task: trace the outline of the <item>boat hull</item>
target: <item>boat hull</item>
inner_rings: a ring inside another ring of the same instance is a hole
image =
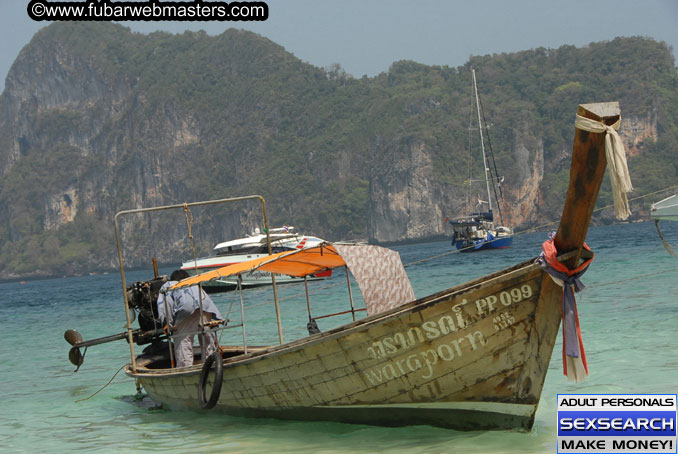
[[[392,426],[423,424],[466,430],[484,429],[531,428],[560,321],[560,289],[534,264],[527,262],[520,265],[332,330],[268,349],[225,359],[221,393],[214,411],[235,415],[335,421]],[[127,373],[139,382],[153,400],[173,409],[199,409],[198,388],[201,365],[183,369],[156,369],[152,359],[139,356],[136,373],[128,366]]]
[[[508,248],[512,246],[513,238],[512,236],[505,236],[492,239],[493,240],[481,239],[468,241],[468,240],[461,239],[453,241],[453,245],[462,252],[473,252],[481,250],[500,249]]]
[[[512,429],[529,430],[533,423],[533,415],[536,408],[536,404],[516,404],[496,405],[492,403],[477,402],[474,406],[454,403],[438,405],[429,404],[356,405],[301,407],[278,409],[267,409],[232,407],[215,407],[214,411],[231,416],[254,418],[269,418],[300,421],[322,421],[394,427],[417,425],[427,425],[458,430],[508,430]],[[197,407],[167,406],[174,410],[197,410]]]

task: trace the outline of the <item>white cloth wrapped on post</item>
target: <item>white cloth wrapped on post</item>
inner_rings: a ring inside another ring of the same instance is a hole
[[[606,133],[605,140],[605,148],[607,163],[609,168],[614,200],[615,212],[617,219],[624,220],[628,218],[631,213],[626,193],[633,190],[628,169],[625,149],[620,137],[616,130],[620,127],[621,117],[611,127],[601,122],[576,115],[575,127],[582,130],[595,133]]]

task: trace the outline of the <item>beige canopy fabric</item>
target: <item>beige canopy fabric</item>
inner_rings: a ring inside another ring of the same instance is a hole
[[[325,270],[346,265],[356,280],[364,298],[368,314],[378,313],[414,300],[415,296],[398,252],[374,245],[334,244],[325,243],[316,247],[274,254],[248,261],[222,267],[215,270],[185,279],[174,285],[171,289],[195,285],[211,280],[223,278],[257,270],[298,277],[310,275]]]
[[[361,291],[367,308],[368,315],[376,314],[415,300],[415,296],[408,277],[406,273],[398,252],[377,246],[367,245],[347,245],[335,244],[334,247],[344,260],[356,280]]]

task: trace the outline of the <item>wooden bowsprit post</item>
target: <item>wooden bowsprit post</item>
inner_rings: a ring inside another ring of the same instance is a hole
[[[554,242],[560,255],[577,249],[581,249],[584,243],[607,163],[605,148],[605,134],[588,132],[580,129],[575,129],[575,135],[569,186],[560,224]],[[617,122],[621,116],[618,102],[579,105],[578,115],[600,122],[610,126]],[[581,254],[577,254],[575,258],[568,260],[568,266],[572,268],[579,260]]]
[[[573,269],[580,262],[584,243],[607,164],[605,145],[605,133],[593,133],[575,128],[575,134],[569,185],[562,216],[554,241],[559,255],[570,253],[575,254],[563,262],[568,268]],[[530,338],[526,366],[519,380],[519,397],[526,402],[538,401],[540,396],[551,356],[562,318],[563,290],[547,275],[542,280],[540,302],[537,306],[534,323],[535,329]],[[618,102],[579,105],[577,115],[612,126],[621,118]]]

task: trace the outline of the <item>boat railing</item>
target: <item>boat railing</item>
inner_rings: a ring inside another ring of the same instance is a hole
[[[329,318],[335,316],[343,315],[348,314],[354,312],[358,312],[365,311],[368,309],[364,308],[358,308],[351,310],[347,310],[339,312],[322,315],[313,317],[314,320]]]
[[[272,254],[271,240],[265,201],[261,195],[250,195],[241,197],[219,199],[179,204],[124,210],[117,213],[114,218],[114,224],[119,265],[122,284],[124,308],[126,317],[127,335],[130,350],[132,371],[136,373],[136,356],[134,350],[134,331],[132,327],[132,319],[130,315],[130,306],[128,298],[124,259],[123,258],[123,245],[120,226],[120,219],[128,215],[149,213],[180,209],[187,213],[193,207],[244,202],[244,201],[257,200],[261,203],[263,221],[268,247],[268,253]],[[280,343],[283,343],[282,328],[275,276],[272,273],[271,278],[273,286],[273,292]],[[202,291],[200,291],[201,330],[204,330],[202,319]],[[243,338],[246,339],[243,313]],[[189,223],[189,237],[191,237]],[[169,342],[170,348],[173,343]],[[243,310],[241,300],[241,311]]]

